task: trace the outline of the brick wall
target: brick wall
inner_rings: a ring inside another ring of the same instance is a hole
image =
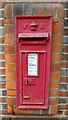
[[[3,24],[4,18],[4,7],[5,3],[2,4],[0,1],[0,118],[1,116],[1,115],[6,113],[7,104],[6,101],[6,89],[5,85],[6,81],[5,76],[5,60],[4,47],[5,46],[4,41],[4,22]]]
[[[17,117],[19,117],[18,114],[30,114],[34,115],[33,118],[36,115],[43,115],[45,119],[46,118],[49,118],[45,115],[50,114],[57,114],[60,119],[60,116],[65,117],[66,114],[68,109],[66,105],[66,86],[67,86],[66,79],[66,74],[67,70],[66,67],[67,67],[65,58],[64,54],[65,55],[67,49],[65,48],[63,48],[67,46],[65,39],[67,36],[67,29],[68,28],[64,27],[64,37],[63,41],[62,58],[62,62],[61,59],[61,45],[62,41],[63,25],[63,7],[60,5],[48,5],[50,6],[45,5],[43,6],[47,6],[46,12],[43,8],[41,4],[40,11],[39,9],[39,5],[34,9],[31,4],[29,5],[28,6],[26,10],[26,4],[24,9],[23,10],[23,5],[19,4],[18,7],[16,3],[15,5],[6,5],[5,8],[5,13],[4,11],[5,17],[4,21],[5,31],[5,42],[7,45],[5,47],[5,56],[6,66],[5,64],[6,70],[6,88],[4,83],[4,89],[6,89],[7,87],[7,103],[8,105],[7,113],[10,114],[17,114]],[[44,15],[45,11],[46,13],[46,15],[53,15],[53,38],[52,43],[53,41],[51,60],[51,72],[50,81],[49,98],[49,110],[20,110],[16,109],[16,89],[15,69],[14,64],[15,66],[15,48],[14,31],[14,16],[17,15],[23,15],[23,11],[25,8],[25,15],[29,14],[30,16],[32,13],[32,9],[35,10],[34,12],[35,15]],[[5,72],[4,74],[2,73],[1,74],[2,77],[4,75],[1,80],[1,81],[5,82]],[[56,119],[57,116],[55,115],[50,116],[52,117],[56,117],[52,119]],[[60,77],[60,69],[61,67],[61,80]],[[66,4],[63,4],[65,8],[66,8]],[[20,12],[18,9],[19,5],[20,7]],[[6,105],[6,102],[2,103]],[[1,41],[4,42],[2,39],[1,37]],[[1,93],[3,93],[5,92],[5,96],[6,94],[5,90],[4,92]],[[52,11],[48,10],[51,9],[52,9]],[[67,12],[67,9],[64,11]],[[60,62],[61,62],[61,66],[60,67]],[[58,102],[58,98],[59,96],[59,100]],[[5,98],[2,99],[5,100]],[[2,9],[4,6],[3,4],[3,6]],[[2,58],[2,60],[1,63],[3,60]],[[3,70],[3,65],[2,68]],[[60,87],[59,85],[60,82]],[[3,107],[6,108],[7,108],[7,107]],[[3,110],[2,108],[1,111]],[[58,15],[57,13],[58,11]],[[10,38],[10,42],[9,40]],[[1,69],[1,73],[2,71]],[[14,83],[14,87],[13,85]],[[11,115],[7,115],[9,116]],[[2,27],[2,24],[1,25]],[[1,45],[2,47],[2,44]],[[3,55],[2,56],[3,58]],[[2,85],[2,82],[1,83]],[[4,111],[5,113],[5,110]]]
[[[65,12],[64,25],[64,34],[62,48],[62,53],[61,68],[61,75],[60,80],[59,95],[59,100],[58,107],[58,111],[63,114],[68,115],[68,96],[67,98],[68,94],[68,87],[67,89],[68,83],[67,84],[68,76],[68,54],[67,56],[68,52],[68,47],[67,49],[68,43],[68,1],[67,4],[63,3],[62,3],[65,8]]]

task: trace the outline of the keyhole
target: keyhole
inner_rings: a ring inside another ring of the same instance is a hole
[[[27,84],[29,84],[28,78],[27,80]]]

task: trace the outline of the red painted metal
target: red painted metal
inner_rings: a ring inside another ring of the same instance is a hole
[[[16,41],[16,70],[17,88],[17,107],[20,108],[37,109],[47,109],[48,107],[48,92],[49,86],[50,68],[50,60],[51,48],[51,44],[52,26],[52,17],[50,16],[17,16],[15,19],[15,23]]]

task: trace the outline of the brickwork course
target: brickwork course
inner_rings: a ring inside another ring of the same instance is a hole
[[[68,89],[67,79],[68,77],[68,59],[67,55],[68,49],[67,51],[68,41],[68,21],[67,23],[68,17],[68,2],[59,4],[60,3],[44,3],[46,4],[41,3],[35,4],[37,3],[13,3],[1,2],[0,7],[0,92],[0,111],[1,119],[8,120],[30,120],[34,119],[35,120],[39,119],[39,120],[43,119],[48,120],[66,120],[68,116]],[[16,78],[15,71],[16,73],[15,64],[15,41],[14,22],[14,17],[17,15],[52,15],[53,17],[53,24],[52,39],[52,43],[51,62],[50,80],[49,91],[49,106],[48,110],[29,110],[25,109],[25,110],[16,108]]]

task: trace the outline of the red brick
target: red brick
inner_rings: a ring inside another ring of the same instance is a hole
[[[14,23],[14,19],[9,19],[11,18],[7,19],[4,19],[4,25],[5,23],[8,24],[9,23],[10,24]]]
[[[52,44],[58,44],[56,43],[61,44],[62,42],[63,35],[61,34],[53,34],[52,37]]]
[[[62,24],[57,23],[55,24],[53,24],[53,33],[63,33],[63,28],[64,24],[60,23]]]
[[[59,96],[64,97],[68,96],[68,92],[59,91]]]
[[[5,62],[3,61],[1,62],[0,63],[0,67],[5,67]]]
[[[5,59],[5,54],[0,54],[0,59],[3,60]]]
[[[14,109],[15,114],[19,115],[23,114],[27,114],[25,115],[30,114],[32,113],[30,109],[28,110],[29,109],[24,110],[23,108],[23,110],[18,108],[19,109],[15,108]]]
[[[2,102],[6,102],[6,98],[4,98],[0,97],[0,104]]]
[[[61,44],[52,44],[52,52],[61,52]]]
[[[1,110],[1,106],[2,106],[0,103],[0,108]]]
[[[5,110],[1,111],[0,110],[0,115],[6,115],[7,113],[7,111]],[[0,118],[1,118],[1,117],[0,116]]]
[[[14,90],[7,90],[7,95],[10,96],[16,96],[16,91]]]
[[[13,114],[14,113],[13,108],[13,107],[8,105],[8,109],[7,110],[8,114]]]
[[[68,54],[62,54],[62,60],[68,60]]]
[[[61,54],[57,53],[59,54],[54,53],[56,54],[51,54],[51,62],[59,62],[61,59]]]
[[[59,99],[59,103],[65,103],[66,105],[66,98],[62,98],[64,97],[60,98]]]
[[[6,86],[6,84],[1,84],[0,82],[0,88],[5,88]]]
[[[64,7],[67,8],[68,8],[68,2],[64,2],[66,1],[62,2],[61,2]]]
[[[43,109],[45,110],[41,110],[41,115],[49,115],[49,109]]]
[[[60,71],[60,63],[52,63],[51,66],[51,71]]]
[[[63,46],[62,48],[62,52],[68,52],[68,46]]]
[[[67,82],[68,78],[68,77],[60,77],[60,82]]]
[[[4,45],[0,45],[0,52],[4,52]]]
[[[5,37],[4,36],[0,36],[0,40],[4,40]]]
[[[44,15],[45,11],[45,10],[46,9],[42,8],[34,13],[36,14],[34,15]]]
[[[15,44],[15,37],[14,39],[15,36],[14,35],[10,35],[6,34],[5,37],[5,43],[8,44]]]
[[[58,105],[58,110],[64,110],[68,109],[68,105]]]
[[[50,72],[50,80],[59,80],[60,78],[60,72]]]
[[[19,4],[13,4],[12,8],[13,8],[13,16],[24,15],[24,11],[25,11],[25,15],[31,15],[30,13],[32,12],[30,10],[32,10],[32,9],[30,9],[31,8],[32,8],[30,5],[27,5],[27,9],[26,9],[26,5],[24,5],[20,3]],[[29,9],[28,8],[29,8]],[[29,10],[30,9],[30,10]]]
[[[8,2],[2,2],[2,8],[4,8],[7,3]]]
[[[65,10],[64,13],[65,13],[65,17],[68,17],[68,10]]]
[[[63,19],[64,15],[64,8],[62,4],[57,4],[58,8],[58,17],[62,17]]]
[[[68,37],[68,29],[64,29],[64,35],[67,35]]]
[[[7,6],[6,4],[4,8],[5,10],[5,18],[11,18],[12,16],[12,5],[11,4],[7,4]]]
[[[2,2],[0,0],[0,10],[2,7]]]
[[[54,89],[59,87],[59,80],[57,81],[50,81],[49,89],[50,87],[50,89]]]
[[[3,110],[5,111],[2,111],[2,115],[6,115],[7,114],[7,110]]]
[[[68,115],[68,111],[64,111],[64,114],[67,115]]]
[[[4,24],[3,20],[0,20],[0,26],[4,26]]]
[[[16,76],[14,72],[6,72],[6,80],[16,80]]]
[[[54,90],[56,89],[52,90],[50,88],[49,93],[49,97],[57,97],[58,95],[58,90]]]
[[[64,19],[62,18],[53,18],[53,22],[57,23],[60,22],[64,22]]]
[[[6,69],[6,72],[15,72],[16,70],[15,64],[7,64],[5,65]]]
[[[7,104],[11,106],[16,105],[16,99],[14,98],[6,98]]]
[[[10,54],[6,54],[5,57],[6,63],[15,63],[15,55]]]
[[[9,89],[16,89],[16,82],[14,81],[7,81],[6,84],[6,88]]]
[[[4,2],[0,1],[0,8],[4,8],[4,7],[7,3],[8,2]]]
[[[15,52],[15,46],[13,45],[6,45],[5,48],[5,53],[8,54],[14,54]]]
[[[50,106],[50,114],[57,114],[57,106]]]
[[[0,43],[4,43],[4,37],[0,37]]]
[[[58,103],[58,99],[56,98],[49,98],[49,105],[57,105]]]
[[[0,74],[5,75],[5,69],[0,69]]]
[[[14,31],[14,25],[4,25],[5,30],[5,34],[14,34],[15,29]]]
[[[62,62],[61,65],[62,68],[68,68],[68,62]]]
[[[34,109],[32,110],[31,111],[32,115],[36,115],[40,114],[40,108],[39,110],[37,109],[38,110]]]
[[[58,111],[58,114],[61,115],[62,115],[62,111]]]
[[[46,12],[45,10],[46,14],[45,12],[46,16],[51,16],[55,17],[56,15],[56,8],[55,4],[46,4]]]

